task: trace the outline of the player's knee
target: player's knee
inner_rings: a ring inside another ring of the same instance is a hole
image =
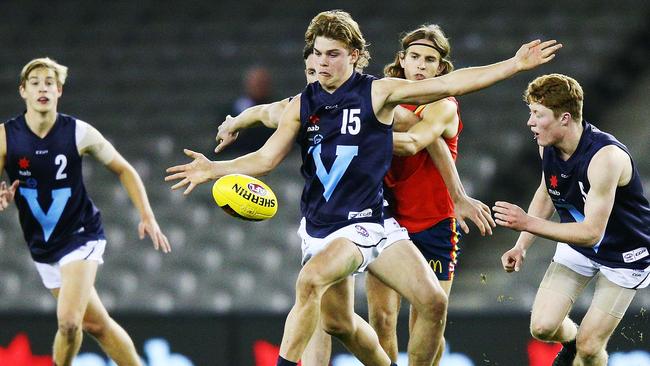
[[[582,334],[578,334],[576,340],[576,344],[577,356],[584,362],[589,362],[594,360],[598,360],[599,358],[606,357],[605,346],[600,340],[594,337],[587,335]]]
[[[340,339],[346,337],[350,335],[354,332],[354,322],[348,317],[342,316],[340,317],[328,317],[327,319],[323,319],[322,322],[323,330],[327,333]]]
[[[83,330],[97,339],[101,339],[106,333],[109,325],[105,322],[99,321],[83,321]]]
[[[320,277],[315,271],[304,270],[299,273],[296,285],[297,298],[305,301],[317,297],[322,291],[324,287]]]
[[[444,319],[447,310],[448,302],[448,298],[445,292],[440,288],[436,288],[425,292],[417,298],[420,300],[413,304],[418,312],[418,316],[422,316],[435,319]]]
[[[72,319],[60,319],[58,323],[58,330],[61,336],[65,339],[69,341],[73,340],[79,332],[81,325],[80,323]]]
[[[544,341],[551,341],[556,332],[557,332],[558,326],[557,324],[553,324],[542,320],[540,321],[535,321],[531,322],[530,328],[530,332],[533,337],[539,340]]]
[[[381,308],[377,309],[374,309],[372,315],[369,320],[370,320],[370,324],[380,337],[383,335],[395,330],[397,321],[397,313],[396,309]]]

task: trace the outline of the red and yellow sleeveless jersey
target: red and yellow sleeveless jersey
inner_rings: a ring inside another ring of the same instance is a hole
[[[454,217],[454,206],[449,193],[443,179],[426,149],[423,149],[413,156],[406,157],[394,156],[389,170],[384,179],[386,187],[391,191],[392,201],[390,206],[397,221],[411,233],[423,231],[444,219]],[[458,150],[458,137],[463,127],[458,107],[459,126],[455,136],[445,140],[455,162]],[[425,106],[401,105],[420,116]],[[449,99],[458,105],[458,101],[451,96]]]

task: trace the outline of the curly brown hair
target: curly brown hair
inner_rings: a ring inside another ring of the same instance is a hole
[[[305,34],[305,44],[313,46],[316,37],[320,36],[343,42],[347,46],[349,51],[353,51],[355,49],[359,50],[359,58],[354,66],[357,69],[363,69],[368,65],[370,58],[370,54],[367,49],[368,45],[365,40],[357,22],[353,19],[349,13],[341,10],[332,10],[322,12],[315,16],[311,21]]]
[[[555,73],[538,77],[529,83],[523,95],[523,100],[527,103],[538,103],[554,111],[555,118],[559,117],[561,113],[567,112],[571,114],[572,118],[578,122],[582,122],[582,113],[584,97],[584,93],[582,88],[576,80],[568,76],[561,74]]]

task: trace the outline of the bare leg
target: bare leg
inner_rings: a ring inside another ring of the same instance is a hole
[[[104,352],[119,366],[140,366],[141,362],[132,340],[123,328],[110,317],[100,300],[96,291],[93,287],[88,307],[83,322],[83,329],[97,340]]]
[[[367,300],[368,298],[369,323],[376,332],[381,345],[393,362],[397,362],[398,352],[398,347],[396,327],[400,307],[401,297],[398,293],[389,287],[371,273],[367,273],[366,280]]]
[[[141,365],[141,361],[137,353],[134,345],[131,339],[124,329],[111,318],[104,307],[94,287],[92,287],[90,296],[86,312],[84,316],[82,326],[83,330],[93,337],[104,351],[117,365],[124,366],[128,366],[132,365],[137,366]],[[55,297],[58,297],[59,292],[58,288],[51,291]]]
[[[354,283],[351,277],[349,277],[329,288],[323,297],[322,302],[322,323],[325,331],[339,339],[364,365],[388,366],[391,362],[388,356],[380,346],[377,336],[373,329],[361,317],[354,313]]]
[[[574,361],[574,365],[581,366],[603,366],[607,365],[608,357],[606,350],[606,346],[609,339],[627,310],[637,291],[621,287],[613,283],[606,278],[601,273],[597,279],[595,293],[591,305],[580,326],[576,339],[576,357]]]
[[[444,333],[438,350],[434,359],[433,366],[438,366],[444,352],[446,343]],[[450,293],[453,282],[453,278],[452,280],[438,281],[448,297],[449,298]],[[411,308],[411,316],[409,326],[409,330],[412,329],[412,325],[417,317],[417,313],[414,308]],[[446,328],[446,316],[443,320]]]
[[[573,303],[569,297],[558,292],[544,288],[540,288],[537,293],[532,310],[530,327],[532,336],[538,339],[547,342],[566,342],[575,338],[577,331],[577,325],[567,317]]]
[[[363,258],[357,247],[350,240],[340,238],[332,241],[323,251],[312,257],[302,269],[299,274],[296,286],[296,300],[287,318],[280,350],[280,357],[296,363],[300,358],[318,324],[320,315],[321,299],[326,290],[333,284],[344,279],[354,272],[362,262]]]
[[[53,351],[53,359],[57,366],[70,366],[74,358],[78,353],[82,340],[82,320],[86,310],[97,271],[98,263],[94,261],[74,261],[61,267],[61,287],[58,291],[57,306],[57,311],[58,329],[54,340]]]
[[[447,302],[447,297],[434,274],[419,251],[410,241],[402,240],[385,249],[382,253],[369,267],[369,271],[408,300],[418,313],[418,315],[413,324],[408,345],[409,365],[414,366],[431,366],[436,353],[440,346],[444,329],[444,320],[446,316]]]
[[[321,326],[317,326],[314,332],[302,355],[301,362],[303,366],[327,366],[329,363],[331,352],[331,336],[324,331]]]
[[[610,337],[621,320],[614,317],[595,307],[591,306],[581,323],[579,331],[576,338],[576,347],[577,351],[576,358],[573,365],[580,366],[607,366],[608,356],[605,348]]]

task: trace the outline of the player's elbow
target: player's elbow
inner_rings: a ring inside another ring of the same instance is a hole
[[[597,245],[601,240],[604,235],[604,229],[593,227],[587,227],[583,233],[580,239],[580,245],[586,247],[593,247]]]
[[[417,142],[415,142],[407,145],[407,149],[405,151],[405,156],[412,156],[416,154],[423,149],[422,148]]]
[[[117,175],[119,176],[121,181],[126,182],[130,181],[131,182],[137,181],[141,179],[138,173],[132,165],[128,164],[122,168],[124,169]]]
[[[399,156],[413,156],[419,151],[414,143],[407,143],[405,144],[396,145],[395,144],[393,154]]]
[[[416,154],[424,148],[424,143],[417,135],[409,133],[404,133],[402,138],[399,138],[399,141],[394,141],[394,155],[401,156],[412,156]]]
[[[260,159],[259,159],[257,163],[257,168],[256,170],[257,172],[256,176],[264,176],[268,174],[275,169],[281,160],[279,159],[275,159],[271,157],[264,157]]]
[[[601,241],[602,237],[602,235],[598,235],[600,236],[591,236],[587,238],[586,242],[586,246],[589,247],[594,247]]]

